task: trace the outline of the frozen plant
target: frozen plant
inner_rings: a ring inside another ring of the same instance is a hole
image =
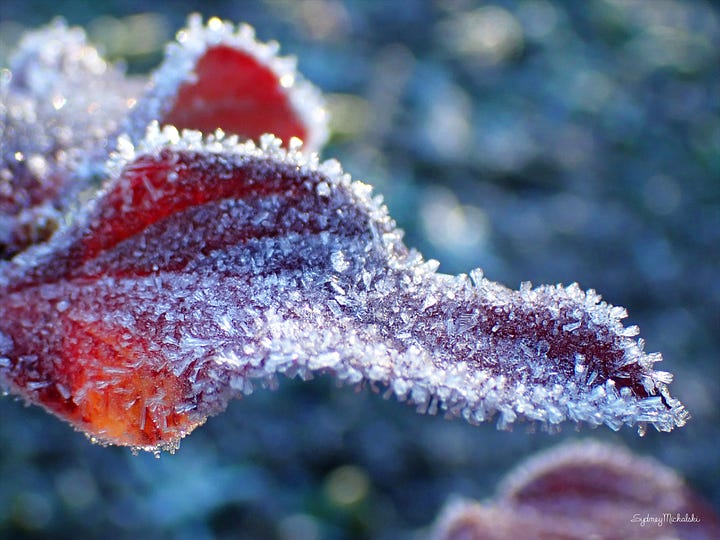
[[[508,289],[483,277],[480,270],[456,276],[437,273],[438,263],[405,246],[399,229],[369,185],[351,179],[336,160],[320,162],[316,154],[327,136],[326,115],[319,92],[296,72],[294,60],[277,56],[277,45],[256,43],[251,28],[193,16],[167,50],[165,62],[145,84],[127,79],[85,42],[84,33],[58,22],[25,38],[2,76],[0,90],[0,253],[0,385],[10,393],[42,406],[98,441],[150,450],[175,447],[180,439],[235,397],[250,394],[257,386],[275,386],[278,375],[307,378],[324,372],[349,385],[365,385],[414,404],[419,412],[462,417],[473,424],[496,418],[501,430],[522,418],[552,430],[565,420],[620,430],[623,424],[668,431],[687,422],[685,407],[668,393],[671,374],[652,368],[662,356],[644,351],[636,326],[623,327],[626,310],[603,303],[594,291],[582,291],[577,284]]]

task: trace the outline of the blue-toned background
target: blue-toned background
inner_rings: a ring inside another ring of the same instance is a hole
[[[512,433],[414,414],[413,409],[375,395],[339,388],[324,378],[307,384],[284,380],[278,392],[261,392],[237,403],[186,439],[176,455],[133,455],[126,449],[97,447],[48,414],[7,398],[0,400],[0,538],[407,538],[430,523],[448,496],[491,497],[498,479],[523,457],[568,438],[588,437],[625,444],[678,470],[718,510],[720,504],[720,6],[705,0],[472,1],[466,0],[365,1],[289,0],[198,2],[82,1],[26,2],[0,1],[0,64],[23,31],[62,14],[70,23],[83,25],[112,59],[125,58],[132,72],[144,73],[159,63],[162,48],[192,10],[254,25],[261,40],[278,39],[284,52],[299,56],[300,70],[326,93],[333,118],[333,138],[322,155],[339,159],[354,177],[374,184],[407,234],[406,242],[441,262],[441,271],[458,273],[480,265],[488,277],[516,288],[523,279],[537,284],[576,281],[629,310],[631,323],[640,325],[648,350],[664,352],[663,369],[676,373],[672,389],[694,415],[689,425],[670,434],[649,433],[641,440],[635,432],[565,428],[561,435],[527,434],[522,424]]]

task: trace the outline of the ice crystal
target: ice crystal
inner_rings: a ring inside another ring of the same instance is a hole
[[[307,136],[318,145],[324,136],[316,115],[289,115],[298,96],[314,95],[309,86],[274,56],[274,47],[254,44],[251,31],[212,19],[205,28],[193,17],[134,110],[101,130],[107,138],[119,121],[124,127],[109,153],[107,139],[67,143],[86,159],[63,170],[82,185],[90,170],[108,180],[87,205],[73,212],[52,238],[0,263],[0,386],[32,403],[40,404],[100,441],[149,449],[171,446],[208,417],[223,410],[230,399],[251,393],[259,386],[275,386],[278,375],[307,377],[324,372],[349,385],[367,384],[414,404],[419,412],[441,413],[477,423],[496,418],[498,427],[506,429],[522,418],[552,429],[565,420],[598,426],[650,425],[665,432],[686,422],[686,410],[668,393],[669,374],[652,370],[660,355],[645,353],[636,328],[621,325],[626,311],[601,302],[598,294],[573,286],[523,286],[517,292],[485,279],[479,269],[458,277],[437,273],[438,265],[403,245],[401,232],[368,185],[351,179],[336,160],[321,162],[293,136],[284,142],[272,135],[259,136],[259,144],[244,139],[258,136],[257,120],[267,115],[270,130]],[[204,59],[217,68],[217,51],[228,62],[253,60],[244,74],[264,82],[271,72],[279,89],[300,85],[299,93],[279,91],[271,102],[259,102],[252,91],[240,107],[251,105],[248,115],[229,113],[235,97],[254,85],[228,84],[230,98],[211,117],[219,121],[229,115],[234,121],[211,134],[166,125],[170,120],[196,127],[218,83],[202,66]],[[14,152],[25,152],[24,137],[4,138],[3,160],[9,164]],[[138,135],[138,126],[147,115],[156,116],[143,136]],[[76,124],[65,117],[63,127],[74,131]],[[320,101],[312,97],[309,111],[317,111]]]

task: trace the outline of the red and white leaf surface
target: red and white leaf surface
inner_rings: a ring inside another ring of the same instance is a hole
[[[304,140],[308,150],[318,150],[327,138],[327,115],[319,91],[297,73],[295,58],[277,56],[278,44],[256,42],[252,28],[246,25],[236,27],[212,18],[205,27],[197,14],[188,19],[188,27],[178,32],[178,41],[168,46],[163,64],[147,80],[126,77],[121,69],[106,62],[95,48],[88,44],[82,28],[69,28],[61,19],[25,37],[10,60],[9,69],[0,70],[0,259],[8,259],[31,245],[48,240],[77,203],[79,192],[93,189],[97,179],[105,179],[104,165],[122,132],[138,143],[151,121],[212,133],[219,128],[243,138],[257,139],[264,133],[273,133],[287,143],[294,137]]]
[[[93,172],[75,173],[82,163],[98,153],[102,164],[115,144],[108,137],[117,130],[141,91],[138,81],[126,79],[121,71],[103,60],[96,49],[87,43],[84,32],[77,28],[68,28],[61,20],[55,20],[49,27],[27,34],[10,60],[9,69],[0,70],[0,258],[8,258],[33,244],[47,240],[59,226],[64,214],[77,192],[88,187]]]
[[[278,57],[279,45],[275,42],[261,43],[256,40],[253,28],[245,24],[236,26],[213,17],[204,26],[200,15],[191,15],[187,27],[178,32],[177,41],[167,46],[164,62],[152,76],[146,93],[128,119],[126,130],[136,142],[143,137],[148,124],[153,121],[183,129],[192,129],[211,134],[217,129],[256,141],[262,134],[271,133],[287,144],[293,136],[303,140],[305,151],[317,151],[327,140],[327,114],[320,92],[297,72],[295,57]]]
[[[13,393],[42,406],[98,440],[146,449],[171,446],[208,416],[222,411],[230,399],[252,392],[259,385],[273,385],[278,375],[307,377],[324,372],[347,384],[369,383],[416,405],[420,412],[441,412],[477,423],[496,417],[502,429],[523,417],[552,430],[564,420],[608,427],[652,425],[663,432],[685,423],[687,412],[668,392],[669,374],[652,369],[661,356],[644,352],[635,327],[622,326],[625,310],[607,305],[592,291],[583,292],[577,285],[505,288],[472,271],[471,278],[436,273],[437,264],[403,245],[402,234],[367,184],[352,181],[336,161],[320,163],[294,145],[286,151],[272,135],[263,137],[261,147],[219,133],[209,136],[153,126],[140,144],[123,137],[107,169],[111,177],[95,199],[46,245],[37,246],[0,265],[0,384]]]

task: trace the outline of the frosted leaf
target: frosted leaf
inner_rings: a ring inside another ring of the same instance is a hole
[[[306,140],[308,149],[317,150],[327,139],[327,115],[320,92],[297,73],[295,59],[277,56],[277,43],[262,44],[254,40],[254,32],[247,24],[236,27],[212,18],[205,27],[197,14],[190,17],[187,28],[178,32],[178,41],[167,47],[165,60],[149,80],[125,77],[122,70],[106,62],[94,47],[88,44],[83,30],[69,27],[61,20],[26,36],[11,59],[9,67],[0,72],[0,258],[8,259],[31,245],[47,241],[76,204],[79,192],[96,187],[93,180],[105,177],[104,165],[111,151],[131,156],[151,121],[213,133],[218,128],[244,138],[259,138],[263,133],[273,132],[290,146],[300,139]]]
[[[254,29],[245,24],[236,26],[212,17],[204,27],[201,17],[196,14],[188,17],[188,26],[178,32],[176,42],[168,45],[164,62],[153,75],[147,91],[125,126],[134,141],[141,139],[148,124],[155,119],[162,125],[172,125],[180,129],[186,128],[211,133],[218,129],[255,139],[264,133],[272,133],[288,144],[293,137],[304,140],[307,151],[319,149],[327,139],[327,114],[320,92],[296,71],[295,57],[281,57],[276,54],[280,46],[275,42],[263,43],[256,41]]]
[[[46,240],[57,228],[73,194],[86,187],[90,174],[74,175],[73,171],[94,153],[100,152],[103,162],[107,155],[108,136],[116,131],[140,90],[137,83],[124,77],[122,71],[104,61],[93,46],[87,45],[84,32],[78,28],[68,28],[62,20],[57,20],[47,27],[25,36],[11,60],[7,76],[0,77],[0,258],[7,258],[32,244]]]
[[[668,394],[668,374],[652,370],[659,356],[646,354],[620,323],[621,312],[574,284],[510,290],[473,271],[472,278],[437,273],[437,265],[404,246],[394,222],[365,183],[352,182],[336,162],[321,164],[297,148],[285,151],[277,138],[263,137],[261,147],[218,133],[208,136],[152,125],[145,139],[116,153],[106,168],[113,176],[97,197],[45,246],[34,247],[10,261],[0,263],[0,334],[12,341],[8,364],[0,365],[0,383],[10,391],[44,407],[101,441],[150,449],[171,445],[210,416],[224,410],[229,400],[249,393],[255,388],[276,386],[278,374],[305,377],[324,372],[347,384],[371,383],[415,404],[418,411],[460,416],[474,423],[495,419],[503,429],[524,418],[549,428],[567,420],[611,427],[647,423],[664,432],[686,423],[685,408]]]
[[[625,448],[591,442],[564,444],[528,459],[506,476],[495,499],[485,503],[461,500],[451,501],[442,512],[430,537],[434,540],[451,540],[491,538],[500,540],[522,538],[557,538],[582,540],[589,537],[646,539],[667,538],[687,538],[712,539],[720,536],[720,520],[708,504],[701,501],[675,472],[654,460],[634,455]]]

